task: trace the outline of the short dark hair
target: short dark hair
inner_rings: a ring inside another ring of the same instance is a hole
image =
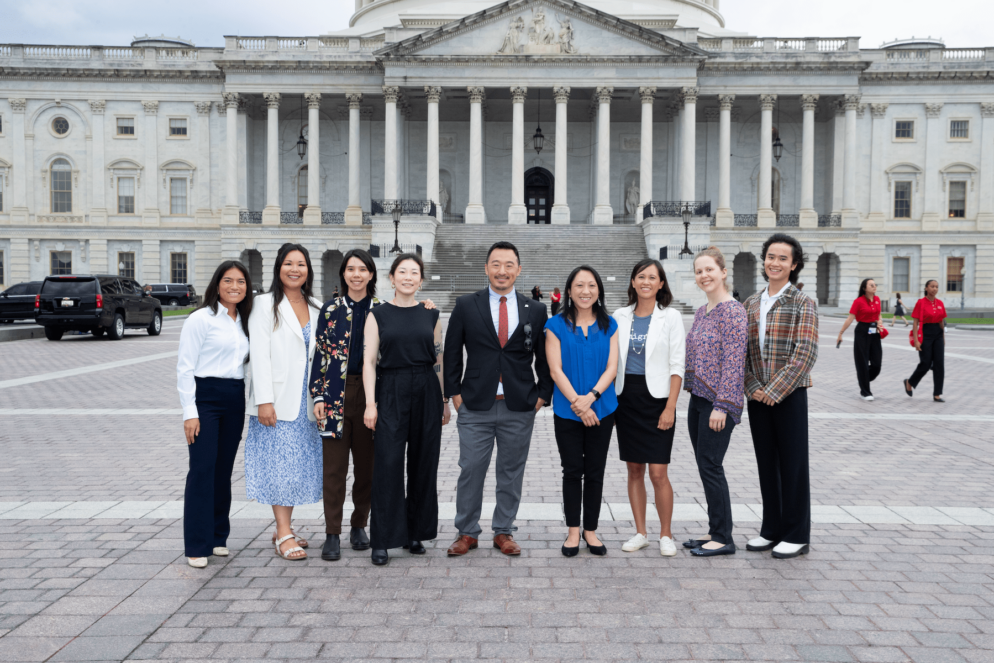
[[[771,245],[775,243],[783,243],[792,247],[792,261],[795,267],[789,274],[789,281],[793,284],[797,283],[799,275],[805,264],[803,249],[799,241],[792,236],[785,233],[775,233],[767,239],[762,248],[760,257],[761,261],[765,263],[765,257]],[[762,272],[764,280],[770,280],[764,268]]]
[[[347,252],[343,258],[339,272],[341,285],[343,293],[347,293],[349,288],[344,275],[348,263],[351,258],[358,258],[366,267],[371,275],[370,281],[367,283],[366,294],[371,297],[376,294],[377,271],[374,260],[367,250],[360,249],[354,249]]]
[[[412,260],[418,264],[421,274],[422,280],[424,280],[425,272],[425,267],[421,256],[415,253],[402,253],[396,257],[390,268],[389,272],[390,276],[394,275],[396,270],[401,263],[408,260]]]
[[[930,279],[926,281],[926,282],[923,289],[923,294],[927,296],[927,291],[929,284],[935,282],[938,286],[938,281],[934,279]]]
[[[660,309],[664,309],[671,304],[673,297],[662,265],[659,261],[652,258],[646,258],[637,263],[634,267],[629,280],[628,291],[628,305],[633,305],[637,303],[638,299],[638,295],[636,290],[631,283],[637,276],[651,266],[655,266],[657,270],[659,277],[662,282],[662,286],[656,294],[656,302]]]
[[[605,293],[603,283],[599,274],[594,268],[587,265],[582,265],[572,270],[566,281],[562,315],[574,331],[576,327],[577,310],[570,293],[572,284],[581,271],[586,271],[592,274],[598,289],[598,295],[592,307],[597,321],[598,327],[605,332],[609,329],[611,320],[605,305]]]
[[[487,255],[487,261],[489,264],[489,259],[494,250],[510,250],[514,252],[519,265],[521,264],[519,252],[515,245],[508,241],[497,241],[490,248]]]

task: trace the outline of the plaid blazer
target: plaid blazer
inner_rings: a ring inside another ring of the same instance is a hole
[[[748,398],[759,388],[778,404],[797,388],[811,387],[810,373],[818,357],[818,320],[816,303],[792,284],[788,284],[767,314],[765,345],[761,354],[759,344],[759,320],[762,291],[751,296],[745,303],[748,317],[748,342],[745,369],[745,387]]]

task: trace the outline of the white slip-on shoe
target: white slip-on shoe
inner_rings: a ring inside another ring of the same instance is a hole
[[[776,541],[768,540],[760,536],[749,540],[746,547],[748,551],[766,551],[771,549],[778,544]]]
[[[785,542],[781,542],[773,548],[772,556],[779,559],[787,559],[796,557],[805,554],[809,552],[809,544],[798,544]]]
[[[229,556],[230,552],[227,547],[214,547],[213,550],[213,555],[223,557]]]
[[[188,565],[194,568],[200,569],[205,568],[208,564],[208,560],[205,556],[204,558],[188,558]]]
[[[676,556],[677,551],[675,543],[671,537],[664,537],[659,538],[659,547],[661,556],[668,557]]]
[[[622,549],[625,552],[634,552],[649,546],[649,542],[646,536],[640,533],[636,533],[630,540],[623,544]]]
[[[873,395],[871,394],[867,394],[869,395],[864,395],[860,397],[865,401],[873,401],[875,400]]]

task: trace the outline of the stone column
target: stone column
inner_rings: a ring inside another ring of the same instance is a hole
[[[761,228],[776,228],[776,216],[772,206],[772,175],[773,109],[777,100],[777,95],[767,94],[759,96],[761,111],[760,140],[760,166],[758,175],[757,226]]]
[[[886,120],[888,103],[876,103],[870,105],[872,120],[872,125],[870,173],[870,204],[869,213],[864,224],[864,228],[875,226],[882,230],[886,217],[887,203],[883,187],[885,141],[889,131]]]
[[[439,205],[439,104],[442,88],[435,86],[424,86],[427,103],[427,167],[426,190],[427,198]],[[444,212],[439,206],[436,216],[437,220],[442,221]]]
[[[210,127],[212,102],[208,101],[194,103],[198,117],[198,169],[199,173],[196,179],[197,202],[196,217],[198,223],[214,223],[211,196],[212,173],[211,164],[211,132]]]
[[[841,214],[843,202],[844,160],[845,148],[845,110],[843,101],[836,101],[834,105],[833,144],[832,175],[832,190],[831,215]]]
[[[670,139],[668,149],[668,175],[667,200],[672,201],[678,200],[681,194],[680,183],[680,165],[682,157],[682,151],[680,143],[683,126],[683,104],[678,100],[669,105],[670,114],[669,135]]]
[[[239,100],[237,112],[237,126],[238,170],[237,178],[238,182],[238,203],[240,211],[249,211],[249,189],[250,185],[249,174],[249,144],[251,137],[249,130],[249,97],[242,96]]]
[[[815,138],[815,111],[820,95],[812,94],[801,95],[801,104],[803,113],[802,136],[802,152],[800,218],[800,228],[817,228],[817,212],[814,208],[814,160]]]
[[[982,115],[980,137],[981,145],[979,203],[977,219],[977,231],[994,231],[994,103],[984,102],[980,104]],[[981,264],[979,259],[977,265]]]
[[[925,103],[926,117],[925,144],[924,185],[924,212],[921,218],[922,231],[938,230],[941,218],[945,216],[943,191],[940,185],[941,178],[939,170],[942,166],[940,154],[944,146],[946,129],[941,119],[941,113],[944,103]],[[941,278],[938,274],[935,278]]]
[[[734,214],[730,206],[731,142],[731,111],[736,95],[719,95],[719,179],[718,200],[716,212],[716,227],[734,227]]]
[[[26,99],[22,98],[8,99],[12,110],[11,131],[13,147],[11,175],[12,183],[12,206],[10,210],[10,220],[12,224],[27,224],[29,220],[29,210],[27,204],[27,179],[30,175],[27,157],[25,134],[25,119]],[[13,270],[10,277],[13,278]]]
[[[279,134],[279,106],[281,99],[280,93],[271,92],[263,94],[267,107],[267,150],[266,173],[266,204],[263,211],[262,220],[263,225],[278,225],[280,221],[280,214],[281,208],[279,191],[280,173]]]
[[[397,102],[399,94],[399,88],[394,86],[383,86],[385,107],[384,148],[384,200],[397,200],[397,121]]]
[[[687,87],[682,90],[683,106],[683,122],[681,140],[680,196],[683,201],[694,201],[696,194],[696,165],[695,161],[696,155],[696,107],[699,91],[698,87]]]
[[[592,216],[593,224],[608,225],[613,224],[613,210],[610,203],[610,106],[613,87],[598,87],[595,94],[598,104],[597,149],[597,172],[595,205]]]
[[[508,212],[508,224],[527,224],[527,209],[524,203],[524,102],[527,95],[527,87],[511,87],[512,103],[512,146],[511,179],[511,202]]]
[[[467,87],[470,101],[470,141],[468,202],[465,212],[464,221],[468,224],[481,224],[486,222],[486,214],[482,202],[482,104],[485,93],[485,87]]]
[[[238,93],[224,93],[223,97],[226,111],[226,127],[225,140],[226,144],[225,193],[225,205],[223,213],[223,224],[237,224],[239,220],[237,169],[238,171],[237,120],[237,112],[239,97]]]
[[[142,211],[142,225],[158,225],[161,214],[159,207],[159,165],[157,155],[158,134],[157,121],[158,101],[141,101],[145,114],[145,175],[144,186],[145,194],[144,207]],[[168,202],[168,187],[165,191]]]
[[[345,225],[362,226],[363,211],[361,205],[361,165],[360,142],[360,108],[362,100],[362,94],[349,92],[346,96],[349,108],[348,201],[348,205],[345,211],[344,217]]]
[[[305,96],[308,108],[308,144],[307,148],[308,168],[307,183],[308,187],[307,206],[304,211],[303,220],[303,225],[321,225],[321,212],[320,127],[320,113],[321,93],[307,93]]]
[[[104,115],[106,102],[102,100],[91,100],[89,103],[92,115],[92,168],[91,179],[93,188],[89,219],[90,225],[106,225],[108,217],[108,212],[105,201],[106,184],[105,173],[106,168],[105,157]]]
[[[844,227],[859,227],[859,215],[856,206],[856,174],[857,164],[856,141],[856,115],[861,95],[845,95],[845,134],[843,186],[843,215],[842,222]]]
[[[642,107],[641,124],[640,159],[640,176],[639,180],[640,192],[640,202],[636,214],[636,221],[641,222],[643,218],[643,209],[645,204],[651,202],[653,194],[653,109],[656,87],[639,87]]]
[[[567,105],[571,88],[564,86],[554,87],[554,93],[556,104],[555,143],[555,179],[554,200],[551,215],[551,224],[569,224],[571,219],[567,195],[568,144],[567,119]]]

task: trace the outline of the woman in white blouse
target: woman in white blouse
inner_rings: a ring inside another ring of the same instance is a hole
[[[202,307],[192,313],[182,327],[177,368],[177,386],[183,411],[184,429],[189,451],[189,463],[184,502],[184,531],[185,551],[190,567],[205,568],[210,555],[228,556],[227,538],[230,531],[231,473],[243,431],[246,407],[244,377],[249,351],[248,322],[252,307],[251,282],[248,270],[240,261],[225,261],[217,268],[205,292]]]

